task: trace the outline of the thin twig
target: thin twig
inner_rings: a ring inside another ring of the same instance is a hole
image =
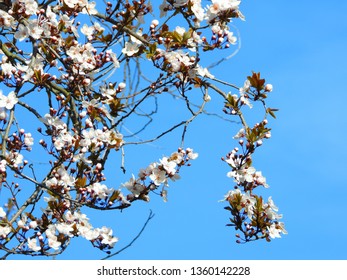
[[[146,221],[140,231],[133,239],[130,243],[118,251],[103,258],[100,260],[105,260],[110,258],[116,255],[117,255],[128,248],[132,246],[135,241],[139,238],[145,229],[151,219],[155,216],[152,211],[151,209],[150,212]]]

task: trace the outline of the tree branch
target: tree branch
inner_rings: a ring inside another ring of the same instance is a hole
[[[117,255],[128,248],[132,246],[135,241],[139,238],[147,226],[150,220],[155,216],[152,211],[151,209],[150,212],[146,221],[140,231],[129,244],[124,247],[118,251],[101,259],[101,260],[105,260],[110,258],[116,255]]]

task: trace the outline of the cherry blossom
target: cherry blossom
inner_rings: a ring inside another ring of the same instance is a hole
[[[9,110],[10,110],[17,104],[18,100],[14,91],[10,92],[7,97],[3,95],[1,89],[0,91],[0,107],[5,108]]]
[[[36,238],[31,238],[33,239],[28,238],[28,241],[27,239],[29,249],[34,250],[32,251],[37,251],[41,250],[41,247],[37,245],[37,241]]]
[[[286,233],[278,209],[271,197],[266,201],[256,193],[258,187],[269,187],[263,173],[253,167],[253,155],[271,136],[267,115],[273,116],[276,109],[267,108],[264,102],[274,87],[260,78],[260,73],[252,73],[241,87],[220,80],[210,73],[210,57],[218,59],[217,54],[228,55],[228,48],[237,43],[237,37],[230,22],[236,18],[244,19],[240,10],[241,0],[213,0],[206,6],[202,0],[165,0],[160,3],[159,12],[147,1],[121,1],[104,3],[85,0],[39,1],[33,0],[10,1],[8,11],[0,10],[1,43],[0,60],[0,81],[2,85],[0,92],[0,119],[2,142],[0,165],[1,190],[11,203],[0,208],[0,248],[15,254],[50,256],[64,252],[72,238],[83,237],[95,247],[109,254],[119,239],[113,234],[114,230],[106,226],[95,228],[86,214],[89,210],[124,210],[139,201],[151,202],[154,195],[167,202],[169,185],[185,176],[186,168],[200,155],[190,148],[184,148],[190,124],[198,115],[206,113],[205,103],[222,98],[221,112],[227,113],[227,118],[239,118],[239,131],[234,138],[240,144],[223,158],[228,166],[227,176],[231,178],[232,189],[225,197],[233,226],[244,234],[242,241],[277,238]],[[127,154],[132,146],[154,142],[179,128],[182,132],[176,151],[157,160],[153,159],[135,175],[128,164],[135,160]],[[161,100],[169,96],[173,102],[184,101],[189,117],[182,121],[183,111],[169,117],[172,122],[177,116],[181,122],[164,130],[169,123],[165,121],[162,126],[153,125]],[[243,112],[245,105],[252,107],[258,101],[264,106],[265,118],[254,125],[248,123]],[[117,181],[120,175],[116,172],[124,172],[129,180],[123,183]],[[33,159],[33,153],[39,157],[40,165]],[[148,134],[156,135],[149,139],[145,139]],[[187,94],[194,89],[198,94]],[[26,192],[21,192],[24,185]]]
[[[5,239],[7,235],[11,232],[11,227],[7,225],[5,226],[0,225],[0,241],[2,237],[2,239]]]
[[[128,42],[127,43],[126,41],[125,46],[122,50],[122,53],[128,56],[132,56],[138,52],[139,50],[139,45],[137,43],[133,42],[134,43]]]
[[[6,212],[2,209],[4,208],[0,207],[0,218],[2,218],[6,217]]]

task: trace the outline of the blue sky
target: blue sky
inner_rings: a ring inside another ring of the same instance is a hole
[[[163,203],[158,197],[149,203],[137,203],[122,212],[93,213],[89,214],[94,226],[108,225],[120,239],[115,251],[127,245],[141,228],[151,209],[155,216],[136,243],[113,259],[347,259],[347,247],[345,214],[347,191],[345,177],[347,164],[346,133],[347,122],[346,111],[347,98],[344,90],[347,72],[347,22],[346,18],[347,2],[334,0],[330,1],[265,1],[242,1],[241,8],[246,17],[246,22],[234,21],[241,34],[242,48],[236,56],[210,71],[219,78],[241,85],[252,70],[260,73],[275,87],[269,98],[269,105],[280,109],[275,120],[271,120],[272,138],[264,143],[254,161],[254,166],[264,173],[270,188],[261,192],[265,197],[272,196],[282,214],[289,234],[269,243],[261,241],[240,245],[235,243],[235,230],[224,225],[228,223],[228,212],[222,209],[226,204],[218,202],[233,185],[232,180],[226,176],[229,167],[219,159],[233,149],[236,144],[232,138],[240,127],[212,116],[200,116],[189,128],[185,143],[199,153],[199,158],[181,172],[182,179],[170,185],[168,203]],[[180,144],[180,131],[151,145],[135,146],[128,149],[126,160],[127,174],[114,181],[115,186],[125,181],[140,168],[174,151]],[[100,259],[106,255],[91,247],[85,240],[74,240],[66,252],[56,259]],[[210,112],[220,113],[224,102],[214,93],[206,109]],[[172,111],[162,111],[165,117],[159,125],[164,125],[176,111],[174,106]],[[110,173],[119,171],[119,161],[108,167]]]
[[[194,148],[200,155],[190,168],[181,171],[182,179],[169,188],[169,202],[164,204],[159,199],[148,204],[142,203],[128,209],[122,213],[108,213],[116,233],[120,237],[119,248],[128,244],[142,226],[151,208],[155,215],[146,230],[134,245],[119,255],[114,259],[347,259],[347,250],[345,213],[347,190],[345,180],[347,151],[345,146],[347,121],[345,106],[347,99],[344,88],[347,60],[346,50],[347,42],[347,22],[345,18],[347,3],[340,1],[293,1],[287,2],[266,0],[262,1],[243,1],[241,8],[246,17],[246,22],[234,21],[241,34],[242,48],[236,56],[211,71],[220,78],[242,85],[244,79],[252,70],[261,72],[265,78],[275,86],[269,102],[272,106],[280,109],[277,120],[271,122],[272,138],[263,145],[254,162],[255,167],[263,171],[270,186],[263,194],[266,198],[270,194],[280,209],[289,234],[269,243],[262,241],[239,245],[235,243],[234,230],[225,226],[229,219],[223,203],[216,202],[232,187],[231,179],[226,177],[228,166],[219,159],[235,146],[232,137],[239,127],[210,116],[200,116],[188,131],[186,145]],[[152,146],[138,147],[129,156],[129,166],[132,155],[140,157],[134,167],[146,166],[147,162],[157,160],[163,155],[170,153],[180,139],[176,141],[166,138]],[[82,258],[95,259],[103,256],[87,246],[82,248],[79,242],[73,243],[67,254],[58,258]],[[212,95],[213,100],[206,109],[212,112],[220,112],[221,101],[218,95]]]

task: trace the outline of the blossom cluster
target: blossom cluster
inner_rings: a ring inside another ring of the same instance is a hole
[[[52,215],[50,207],[44,211],[46,216],[41,216],[46,218],[42,219],[31,220],[24,216],[17,223],[17,234],[19,239],[22,240],[27,241],[27,247],[21,248],[27,252],[48,252],[51,250],[59,251],[61,247],[65,247],[65,243],[71,238],[75,236],[80,236],[93,243],[97,247],[103,250],[112,248],[118,240],[115,236],[114,238],[112,229],[106,227],[98,228],[93,228],[86,215],[79,212],[66,211],[54,224],[47,224],[47,218]],[[54,203],[54,198],[46,198],[46,201],[50,201],[50,204]]]
[[[131,201],[140,197],[142,200],[149,201],[148,193],[157,189],[162,185],[160,195],[163,197],[164,201],[167,201],[167,189],[169,186],[169,180],[174,181],[180,179],[179,172],[180,168],[185,165],[188,165],[188,161],[196,159],[198,156],[198,154],[193,152],[193,150],[189,148],[185,150],[179,148],[177,152],[172,153],[170,157],[164,157],[157,162],[152,163],[146,168],[140,170],[137,179],[133,174],[131,179],[122,185],[125,188],[131,192],[131,195],[127,195],[127,200]]]
[[[83,211],[88,208],[98,210],[125,209],[138,200],[149,201],[151,194],[158,194],[167,202],[168,185],[180,178],[180,167],[189,165],[199,155],[191,149],[180,149],[143,169],[117,188],[111,188],[104,171],[113,154],[121,154],[120,170],[127,171],[124,165],[125,149],[133,144],[142,144],[156,140],[183,125],[182,144],[189,123],[204,110],[203,105],[211,99],[208,90],[216,90],[226,101],[224,113],[241,116],[244,104],[251,108],[253,102],[264,101],[273,88],[256,73],[249,77],[237,95],[221,93],[209,82],[217,81],[204,64],[204,53],[228,49],[238,41],[229,24],[235,18],[244,18],[239,8],[241,0],[213,0],[205,7],[202,0],[163,0],[159,8],[160,15],[156,16],[156,10],[147,0],[103,2],[83,0],[16,0],[3,2],[0,12],[0,83],[5,86],[0,91],[0,132],[2,140],[0,155],[0,187],[3,195],[9,198],[4,207],[0,209],[0,249],[7,252],[49,256],[64,251],[72,238],[81,236],[98,248],[107,252],[118,241],[109,227],[94,228]],[[236,190],[242,190],[242,205],[234,202],[235,193],[230,193],[227,200],[238,209],[248,209],[243,212],[232,212],[233,215],[245,215],[253,221],[257,215],[258,198],[252,191],[259,186],[268,187],[265,177],[251,165],[251,156],[263,140],[272,136],[265,120],[250,129],[241,118],[244,127],[238,134],[242,153],[236,148],[224,159],[232,169],[228,174],[236,183]],[[139,134],[150,127],[161,96],[167,93],[176,97],[177,91],[192,117],[166,130],[159,126],[155,127],[156,138],[142,141]],[[280,218],[270,200],[262,206],[264,236],[276,237],[285,231],[283,225],[275,222]],[[195,112],[196,106],[184,92],[200,87],[203,91],[202,106]],[[142,64],[150,67],[148,76],[142,69]],[[275,109],[266,108],[266,114],[274,115]],[[133,132],[131,126],[143,125],[138,131]],[[149,108],[147,100],[154,100],[154,108]],[[47,205],[44,209],[36,206],[40,203]]]
[[[244,236],[236,235],[239,243],[264,238],[270,241],[270,238],[280,238],[282,234],[288,234],[284,227],[284,223],[279,221],[283,215],[277,214],[278,208],[274,203],[271,196],[266,204],[262,197],[255,193],[256,189],[261,186],[265,188],[270,188],[266,180],[261,171],[257,170],[253,165],[252,156],[259,147],[263,145],[263,140],[271,138],[271,132],[268,126],[268,121],[266,117],[259,123],[256,123],[252,128],[248,126],[244,117],[240,109],[246,104],[249,108],[253,107],[251,102],[259,101],[263,103],[267,97],[266,93],[271,92],[273,87],[269,84],[265,84],[265,79],[261,79],[259,73],[253,73],[245,82],[243,87],[239,88],[239,94],[228,95],[225,107],[224,112],[231,115],[239,115],[243,126],[234,137],[238,141],[240,148],[236,147],[222,159],[228,164],[231,169],[227,174],[228,177],[232,178],[235,184],[234,189],[226,194],[224,200],[228,202],[229,206],[225,207],[232,215],[229,226],[233,226],[243,232]],[[268,110],[265,106],[266,116],[269,114],[274,117],[273,109]]]
[[[42,218],[35,218],[30,214],[23,216],[17,223],[16,236],[21,242],[26,241],[27,247],[20,248],[26,252],[35,252],[46,253],[52,250],[59,250],[64,247],[69,238],[81,236],[94,244],[94,246],[102,250],[108,250],[112,248],[119,239],[114,237],[112,229],[106,227],[98,228],[93,228],[89,222],[87,216],[78,211],[72,212],[70,206],[76,202],[70,199],[71,195],[71,190],[76,189],[80,195],[79,198],[79,203],[85,202],[92,203],[91,198],[97,199],[99,204],[105,206],[105,208],[120,207],[120,208],[129,207],[132,202],[138,199],[149,201],[149,193],[153,192],[161,186],[160,194],[166,202],[167,200],[167,189],[169,185],[169,180],[175,181],[180,178],[179,171],[182,166],[189,166],[189,161],[197,158],[198,154],[194,153],[192,149],[188,148],[184,150],[180,148],[169,157],[164,157],[157,162],[151,163],[146,169],[141,169],[136,180],[134,176],[127,182],[122,184],[118,191],[110,189],[105,185],[98,182],[75,189],[78,183],[76,179],[68,173],[66,169],[62,166],[58,168],[52,173],[53,177],[49,179],[45,182],[45,187],[50,195],[44,199],[47,204],[47,208],[43,210]],[[6,213],[0,206],[0,219],[4,221],[0,225],[0,242],[5,239],[14,230],[7,224]],[[122,194],[122,189],[126,189],[131,193],[127,195]],[[48,223],[49,219],[53,223]],[[115,202],[119,203],[118,207]],[[103,205],[100,201],[104,201]]]
[[[265,203],[262,198],[248,192],[242,193],[240,189],[236,189],[228,192],[225,197],[225,200],[229,202],[229,206],[225,208],[233,213],[234,217],[229,220],[233,223],[228,226],[239,226],[241,220],[242,222],[241,229],[245,236],[244,242],[261,238],[265,238],[270,242],[269,238],[281,238],[281,234],[288,234],[284,227],[284,223],[279,221],[282,217],[282,215],[278,214],[278,208],[274,203],[271,196],[268,198],[268,202]],[[239,243],[241,239],[240,235],[236,235],[240,238]],[[248,217],[249,223],[247,220]]]

